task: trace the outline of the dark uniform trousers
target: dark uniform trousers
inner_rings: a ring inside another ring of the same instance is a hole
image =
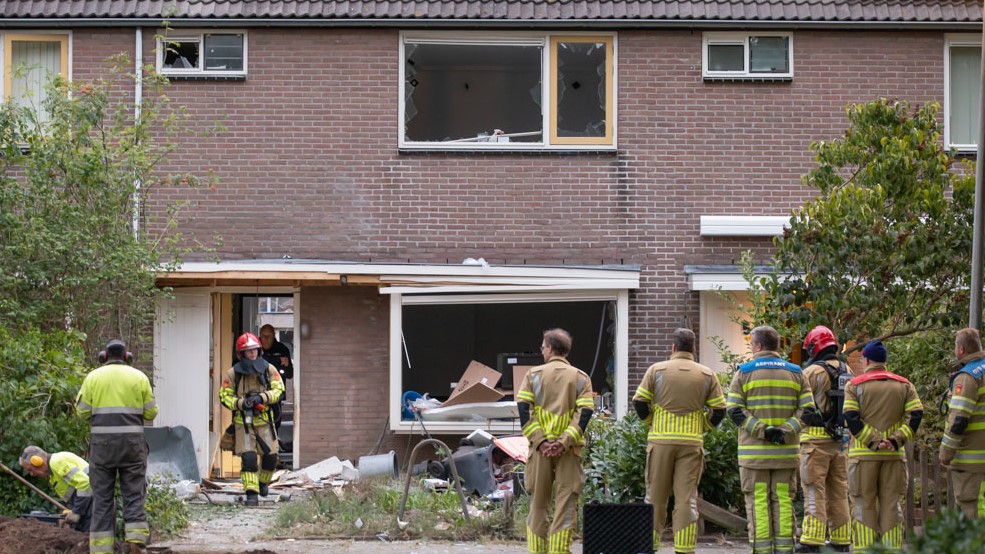
[[[146,474],[148,447],[143,433],[122,434],[94,434],[91,439],[90,452],[89,479],[93,495],[92,520],[90,531],[90,552],[112,552],[116,526],[115,484],[118,476],[123,500],[123,516],[125,523],[125,541],[142,546],[148,544],[150,532],[145,512]]]
[[[532,448],[525,471],[525,485],[531,498],[528,520],[528,550],[532,553],[568,554],[570,550],[577,524],[578,502],[583,486],[583,475],[580,455],[568,449],[560,457],[546,458],[538,451]],[[547,516],[553,498],[555,506],[553,521],[549,523]]]
[[[654,550],[658,549],[660,538],[666,522],[668,500],[672,490],[675,500],[673,515],[674,547],[676,552],[686,553],[695,552],[698,514],[697,505],[697,488],[702,474],[704,461],[703,446],[699,443],[695,445],[661,444],[648,444],[647,450],[646,501],[653,505],[654,529]]]

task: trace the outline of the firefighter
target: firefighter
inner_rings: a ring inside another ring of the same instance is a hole
[[[89,479],[89,465],[85,460],[71,452],[58,452],[50,454],[38,446],[26,446],[19,458],[19,465],[30,475],[36,477],[46,477],[58,496],[69,509],[61,522],[80,532],[89,533],[90,529],[92,498],[92,492]]]
[[[887,371],[887,351],[881,341],[871,341],[862,350],[862,366],[864,373],[853,378],[846,388],[844,406],[845,423],[852,435],[849,447],[849,488],[853,503],[854,519],[853,545],[856,552],[866,551],[877,541],[890,548],[898,550],[903,546],[903,524],[901,500],[906,490],[907,474],[903,446],[918,430],[924,410],[915,388],[906,378]]]
[[[564,329],[551,329],[543,333],[541,352],[546,364],[529,369],[517,393],[518,409],[523,433],[529,441],[528,460],[525,473],[526,486],[531,498],[527,526],[528,551],[534,554],[546,553],[555,554],[569,553],[577,524],[578,499],[583,486],[583,476],[580,456],[583,443],[583,437],[593,413],[594,403],[591,381],[588,375],[569,364],[566,358],[571,348],[572,338]],[[553,518],[548,521],[548,513],[552,500],[555,507]]]
[[[957,331],[955,341],[955,356],[963,367],[952,377],[951,388],[952,395],[948,408],[947,422],[940,449],[940,462],[950,469],[954,495],[960,509],[970,518],[985,518],[985,427],[985,394],[981,393],[985,383],[985,357],[978,329],[966,328]]]
[[[794,551],[794,537],[796,525],[793,503],[795,492],[795,475],[799,462],[799,434],[805,424],[820,425],[820,417],[816,412],[812,392],[799,366],[779,358],[779,333],[770,326],[758,326],[750,332],[750,344],[754,359],[740,365],[731,384],[727,402],[728,415],[739,428],[738,462],[749,522],[748,531],[753,554],[788,554]]]
[[[695,553],[698,515],[697,504],[697,489],[704,465],[703,444],[703,432],[717,425],[725,417],[725,399],[715,371],[694,361],[695,333],[689,329],[680,328],[674,332],[670,360],[650,365],[633,399],[635,409],[641,420],[649,424],[646,469],[646,501],[653,505],[653,550],[659,550],[662,532],[666,521],[667,503],[672,489],[675,500],[673,523],[674,551],[678,553]]]
[[[827,536],[834,551],[848,552],[851,541],[851,527],[849,515],[847,461],[844,445],[844,435],[842,414],[843,392],[840,388],[839,381],[843,383],[850,375],[847,365],[838,359],[839,346],[832,331],[824,326],[817,326],[808,333],[804,341],[804,348],[809,357],[803,374],[811,387],[815,404],[822,418],[823,426],[807,426],[801,436],[801,460],[800,475],[804,499],[804,520],[797,552],[819,552]]]
[[[77,396],[76,407],[78,416],[89,419],[91,427],[89,477],[92,494],[92,519],[90,529],[90,553],[109,553],[113,551],[116,526],[115,486],[118,479],[124,505],[125,539],[131,552],[144,552],[150,536],[145,507],[148,448],[143,429],[144,421],[156,417],[158,409],[149,380],[143,372],[130,366],[133,357],[121,340],[115,339],[108,342],[104,351],[99,353],[99,362],[105,364],[87,375]]]
[[[235,429],[235,453],[241,456],[241,478],[246,496],[245,505],[258,506],[259,496],[267,496],[272,475],[278,461],[278,444],[270,405],[280,400],[285,390],[279,371],[261,356],[261,343],[253,333],[244,333],[236,340],[236,350],[239,360],[234,366],[226,370],[220,392],[220,402],[233,412]]]

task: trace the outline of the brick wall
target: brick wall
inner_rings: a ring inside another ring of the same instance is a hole
[[[811,195],[799,180],[811,165],[810,141],[837,138],[847,126],[843,108],[848,103],[889,95],[918,104],[933,99],[943,102],[943,33],[939,31],[795,31],[793,82],[704,82],[701,77],[701,32],[683,30],[626,31],[618,33],[618,151],[611,153],[398,153],[398,33],[394,30],[254,29],[249,32],[249,78],[245,81],[175,81],[168,92],[173,101],[187,106],[195,129],[220,121],[228,130],[213,138],[187,139],[186,147],[169,158],[169,170],[215,171],[221,180],[216,190],[159,188],[148,207],[152,220],[168,201],[188,201],[182,229],[190,237],[210,244],[215,234],[223,237],[217,253],[224,259],[295,258],[453,263],[479,255],[494,264],[640,264],[643,287],[631,295],[631,388],[649,363],[668,354],[657,342],[680,324],[697,329],[698,297],[687,290],[684,264],[733,263],[747,248],[766,258],[769,240],[699,237],[700,214],[785,215]],[[304,343],[305,371],[323,377],[302,393],[313,403],[304,417],[308,461],[325,453],[360,451],[377,439],[384,415],[375,402],[386,386],[386,310],[371,290],[304,289],[304,309],[311,317],[313,338]],[[75,34],[76,76],[85,75],[79,64],[100,57],[93,52],[132,48],[132,31],[84,31]],[[153,31],[145,31],[147,62],[153,60]],[[331,432],[338,428],[348,429],[345,438]]]

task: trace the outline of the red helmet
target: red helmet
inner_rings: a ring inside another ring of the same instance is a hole
[[[837,345],[836,339],[832,331],[825,326],[815,326],[807,335],[803,345],[808,354],[812,356],[824,349],[833,345]]]
[[[241,335],[236,342],[236,352],[242,352],[246,350],[259,349],[263,348],[257,336],[248,332]]]

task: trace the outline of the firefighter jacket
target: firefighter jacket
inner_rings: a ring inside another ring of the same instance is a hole
[[[890,372],[881,363],[870,363],[865,373],[852,378],[845,391],[844,414],[852,436],[849,445],[848,458],[867,460],[883,460],[904,459],[903,445],[913,437],[922,415],[923,406],[915,388],[907,379]],[[896,442],[896,450],[878,450],[878,445],[884,438]],[[857,412],[858,420],[850,413]]]
[[[220,390],[220,402],[234,413],[234,422],[238,424],[244,424],[244,399],[251,395],[259,395],[262,401],[262,409],[254,408],[251,414],[253,426],[265,425],[271,421],[273,417],[272,404],[280,400],[285,390],[280,374],[276,368],[261,357],[256,360],[244,359],[225,371],[222,386]]]
[[[528,371],[516,396],[518,402],[531,405],[531,416],[522,429],[530,444],[531,450],[535,450],[545,441],[560,441],[566,450],[579,454],[584,441],[583,434],[594,409],[594,400],[591,381],[587,374],[570,365],[564,357],[552,356],[545,365],[533,367]]]
[[[649,423],[648,442],[654,444],[703,445],[703,432],[711,427],[708,410],[725,408],[725,401],[721,387],[715,372],[709,368],[695,362],[691,352],[674,352],[669,360],[653,364],[647,371],[632,400],[650,404],[650,415],[645,422]]]
[[[93,370],[85,379],[76,399],[76,412],[81,417],[90,419],[91,434],[143,434],[143,420],[153,420],[159,411],[149,381],[145,374],[137,369],[122,363],[112,363]]]
[[[940,450],[940,458],[943,463],[951,463],[954,469],[978,473],[985,473],[985,352],[978,352],[964,357],[958,361],[964,365],[952,378],[951,389],[952,396],[949,403],[947,422]]]
[[[92,495],[88,474],[89,470],[89,465],[85,460],[71,452],[58,452],[52,454],[48,462],[51,473],[49,481],[58,496],[67,503],[71,501],[72,495],[77,493],[78,497],[88,497]]]
[[[819,362],[811,365],[803,370],[804,376],[811,388],[817,411],[824,416],[833,408],[828,394],[838,383],[832,383],[828,372]],[[823,426],[806,426],[801,435],[801,443],[828,444],[841,441],[837,441],[827,432]],[[836,368],[843,363],[835,357],[829,360],[821,360]],[[847,366],[844,371],[848,371]]]
[[[752,361],[740,365],[732,381],[727,401],[729,415],[739,428],[738,458],[740,467],[752,469],[778,469],[798,467],[800,462],[799,443],[799,434],[803,427],[801,417],[806,413],[814,413],[816,409],[810,387],[799,367],[780,358],[778,352],[762,351],[755,354]],[[783,431],[783,441],[780,445],[766,439],[766,430],[774,426]]]

